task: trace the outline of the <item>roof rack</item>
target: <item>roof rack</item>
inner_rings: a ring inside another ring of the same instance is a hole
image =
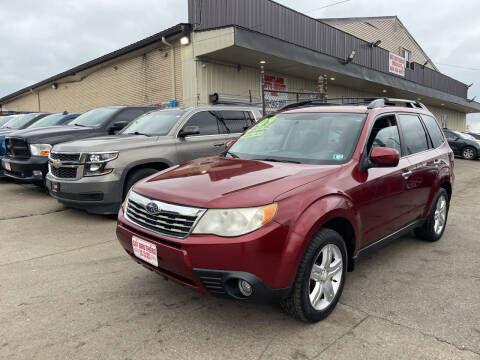
[[[367,105],[367,108],[370,109],[379,108],[389,106],[394,106],[399,103],[404,103],[406,107],[417,108],[427,110],[425,105],[415,100],[388,98],[366,97],[336,97],[338,98],[317,99],[307,100],[287,105],[281,108],[280,110],[285,110],[305,106],[330,106],[353,105]],[[329,101],[339,101],[340,99],[341,103],[332,103]]]

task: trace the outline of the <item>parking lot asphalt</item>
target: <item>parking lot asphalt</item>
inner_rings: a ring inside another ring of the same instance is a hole
[[[437,243],[422,242],[409,235],[361,259],[354,273],[349,273],[340,303],[330,317],[318,324],[307,324],[297,321],[282,313],[277,305],[243,303],[200,295],[162,278],[133,262],[116,241],[114,220],[65,208],[34,186],[0,181],[0,359],[333,359],[367,358],[372,359],[480,359],[480,186],[480,161],[455,160],[456,180],[447,228],[443,238]]]

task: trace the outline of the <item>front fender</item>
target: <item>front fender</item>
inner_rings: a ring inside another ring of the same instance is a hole
[[[318,199],[307,207],[302,211],[298,211],[297,207],[293,204],[288,204],[288,198],[284,204],[278,204],[287,209],[277,221],[281,223],[288,218],[293,219],[284,224],[289,226],[290,230],[288,245],[285,252],[285,264],[289,264],[292,271],[288,275],[290,284],[294,281],[299,264],[314,234],[324,225],[329,221],[336,218],[342,218],[348,221],[352,226],[354,233],[354,247],[353,254],[357,253],[359,241],[359,235],[361,232],[361,225],[360,216],[352,201],[346,195],[340,194],[331,194]],[[294,261],[291,260],[294,256]]]
[[[125,167],[123,171],[120,179],[122,188],[124,187],[127,175],[131,169],[132,169],[137,166],[152,163],[162,163],[166,165],[167,165],[167,169],[163,170],[164,171],[173,166],[173,165],[169,160],[162,158],[147,158],[145,159],[141,159],[130,163]]]

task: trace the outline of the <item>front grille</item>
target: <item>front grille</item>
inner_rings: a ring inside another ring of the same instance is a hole
[[[20,138],[7,138],[6,141],[6,149],[7,155],[8,155],[12,157],[29,158],[31,156],[30,152],[29,147],[26,141]]]
[[[189,235],[193,228],[199,218],[206,210],[197,208],[183,206],[166,203],[148,198],[132,192],[131,193],[128,200],[126,215],[128,219],[137,224],[152,231],[172,237],[183,238]],[[147,205],[154,203],[159,210],[154,213],[147,211]]]
[[[74,168],[70,167],[62,167],[56,168],[52,166],[50,166],[50,170],[51,174],[57,178],[71,179],[75,179],[77,176],[77,169],[75,166]]]
[[[79,162],[80,160],[80,153],[61,153],[51,152],[50,157],[50,159],[59,161],[64,162]]]

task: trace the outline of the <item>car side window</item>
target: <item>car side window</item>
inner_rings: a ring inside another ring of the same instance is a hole
[[[434,147],[435,148],[439,147],[444,141],[444,138],[440,129],[438,123],[434,117],[425,115],[422,115],[422,118],[429,134],[431,140]]]
[[[448,131],[444,131],[444,133],[447,139],[450,140],[454,140],[458,137],[456,135]]]
[[[401,129],[404,141],[405,148],[408,156],[409,155],[417,153],[430,149],[429,148],[427,137],[424,128],[417,115],[403,114],[398,114]]]
[[[367,144],[367,151],[370,155],[371,150],[376,147],[385,147],[392,148],[396,150],[401,154],[402,154],[401,146],[398,128],[395,116],[393,115],[387,115],[389,116],[382,117],[376,120]]]
[[[246,113],[242,111],[222,110],[217,112],[219,116],[220,128],[221,133],[243,133],[251,124],[250,119],[246,117]]]
[[[202,111],[193,115],[186,123],[183,128],[187,126],[198,126],[200,133],[193,136],[210,135],[215,135],[219,134],[219,129],[217,117],[214,111]]]

